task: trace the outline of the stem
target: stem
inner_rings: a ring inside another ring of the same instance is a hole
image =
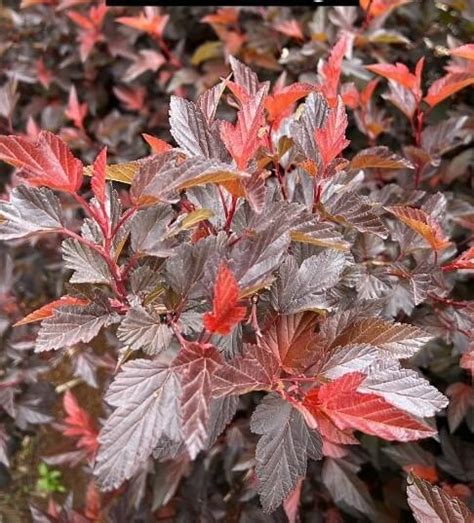
[[[231,207],[227,215],[226,222],[224,226],[224,230],[228,233],[230,232],[230,228],[232,221],[233,218],[236,211],[236,207],[238,198],[236,196],[232,196],[232,200]]]

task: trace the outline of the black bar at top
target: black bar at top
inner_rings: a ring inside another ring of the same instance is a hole
[[[141,1],[137,0],[106,0],[107,6],[153,6],[174,7],[195,6],[220,7],[240,7],[281,6],[309,6],[313,7],[322,6],[358,6],[359,2],[356,0],[267,0],[226,0],[221,4],[214,3],[210,6],[209,2],[195,0],[189,1],[178,0],[180,3],[161,1],[145,0]]]

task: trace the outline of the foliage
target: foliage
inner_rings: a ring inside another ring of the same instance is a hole
[[[64,489],[51,465],[80,470],[88,489],[82,501],[73,487],[67,500],[51,500],[48,507],[31,504],[32,517],[38,521],[158,518],[255,521],[305,518],[400,519],[409,507],[418,521],[470,521],[474,450],[468,440],[473,427],[472,371],[474,311],[466,283],[472,271],[472,197],[468,194],[472,139],[472,110],[467,103],[474,77],[472,45],[449,35],[441,26],[446,11],[436,6],[399,1],[361,2],[361,8],[298,10],[225,8],[210,12],[191,11],[218,35],[188,56],[185,38],[171,50],[172,30],[181,24],[176,10],[110,8],[61,0],[42,5],[25,0],[20,11],[6,10],[4,14],[20,33],[36,17],[52,15],[50,35],[43,45],[64,57],[55,70],[38,58],[30,41],[3,50],[3,61],[21,56],[24,69],[5,82],[0,100],[5,133],[0,136],[0,160],[14,168],[1,201],[0,328],[4,342],[0,395],[5,418],[0,426],[0,461],[8,466],[14,454],[8,443],[36,425],[50,425],[67,448],[51,449],[39,467],[44,491],[58,494]],[[434,52],[421,59],[418,32],[402,34],[392,20],[399,16],[412,30],[425,13],[441,27],[427,39],[435,46],[440,38],[449,61],[443,73]],[[452,18],[464,16],[468,9],[454,5],[446,10]],[[123,106],[122,113],[103,97],[108,89]],[[79,45],[63,37],[64,28],[74,28]],[[25,114],[41,116],[42,131],[31,117],[25,123]],[[169,133],[153,134],[169,121]],[[413,63],[405,48],[415,47]]]

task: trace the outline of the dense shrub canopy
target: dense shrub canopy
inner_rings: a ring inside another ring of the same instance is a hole
[[[464,4],[385,0],[361,1],[361,8],[143,9],[106,8],[102,3],[24,1],[19,9],[3,9],[9,35],[0,56],[6,66],[0,94],[0,160],[10,168],[0,205],[0,363],[0,478],[8,487],[4,507],[29,509],[35,521],[193,521],[400,520],[411,512],[418,521],[471,521],[473,466],[473,309],[468,282],[474,268],[472,185],[472,87],[474,76],[473,14]]]

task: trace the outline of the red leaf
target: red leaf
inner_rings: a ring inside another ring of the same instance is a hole
[[[99,154],[95,160],[92,167],[92,175],[91,184],[92,190],[95,196],[100,203],[105,204],[106,171],[107,149],[108,147],[104,147]]]
[[[83,125],[83,121],[86,116],[88,111],[86,103],[81,104],[78,99],[77,92],[75,86],[72,86],[70,90],[69,97],[68,105],[65,111],[65,115],[71,120],[72,120],[75,126],[80,129],[84,129]]]
[[[291,38],[302,41],[304,40],[304,36],[300,23],[295,19],[286,19],[288,20],[283,20],[279,22],[274,23],[273,26],[277,31]]]
[[[54,77],[53,73],[47,69],[44,62],[42,58],[39,58],[36,62],[36,72],[38,80],[42,86],[48,89],[50,84]]]
[[[46,186],[52,189],[68,192],[76,192],[82,184],[83,174],[83,164],[75,158],[65,143],[58,137],[48,131],[41,131],[38,140],[34,142],[23,137],[13,135],[7,136],[0,136],[0,159],[16,167],[24,170],[26,179],[31,185],[40,186]]]
[[[447,272],[452,271],[460,269],[465,269],[474,270],[474,247],[472,247],[466,251],[459,257],[448,264],[442,266],[442,271]]]
[[[145,105],[145,101],[146,89],[142,86],[129,89],[122,87],[114,87],[113,90],[114,93],[117,97],[124,105],[127,110],[132,111],[142,111]]]
[[[391,441],[411,441],[435,435],[436,431],[427,425],[409,416],[402,411],[392,406],[379,396],[372,394],[363,394],[357,391],[365,376],[360,373],[349,373],[340,378],[311,391],[307,395],[304,401],[305,407],[310,411],[320,412],[324,414],[341,430],[354,429]]]
[[[474,75],[469,73],[448,73],[448,74],[435,81],[429,88],[427,95],[424,99],[426,103],[427,103],[432,107],[436,105],[455,93],[467,86],[474,84]]]
[[[335,106],[337,102],[337,96],[341,73],[342,61],[346,52],[348,43],[347,39],[344,35],[338,41],[332,49],[327,62],[321,60],[318,66],[318,71],[323,81],[321,89],[331,107]]]
[[[236,125],[233,125],[229,122],[222,122],[220,129],[221,137],[227,149],[231,154],[237,165],[238,169],[245,170],[249,161],[254,155],[260,144],[259,132],[264,123],[264,98],[266,94],[266,88],[261,88],[256,95],[243,104],[238,113]]]
[[[80,306],[82,305],[86,306],[89,302],[88,300],[66,295],[57,300],[49,303],[32,312],[26,316],[21,320],[14,324],[15,327],[43,320],[44,319],[52,317],[57,309],[63,306],[70,305],[76,305]]]
[[[64,394],[63,401],[63,406],[67,415],[65,419],[66,426],[62,429],[62,433],[66,436],[75,438],[79,438],[77,446],[85,450],[90,458],[93,458],[98,448],[98,443],[97,438],[98,434],[88,413],[80,407],[74,395],[69,390]]]
[[[92,481],[87,485],[86,498],[86,504],[84,512],[85,516],[89,519],[93,521],[99,521],[101,516],[101,499],[99,491],[96,487]]]
[[[460,367],[470,372],[470,374],[474,376],[474,350],[470,350],[472,351],[463,354],[460,361]]]
[[[315,130],[315,135],[316,141],[324,167],[328,166],[330,162],[334,159],[349,145],[350,141],[346,139],[345,134],[348,122],[347,116],[343,102],[339,99],[336,107],[331,110],[323,128]]]
[[[246,314],[246,308],[237,305],[239,294],[239,286],[232,273],[228,268],[225,263],[221,263],[214,288],[213,311],[205,314],[203,319],[205,328],[210,332],[226,335],[230,333],[236,324],[243,320]]]
[[[150,146],[154,154],[160,154],[169,150],[173,147],[167,143],[163,140],[148,134],[142,132],[142,136],[145,140]]]

